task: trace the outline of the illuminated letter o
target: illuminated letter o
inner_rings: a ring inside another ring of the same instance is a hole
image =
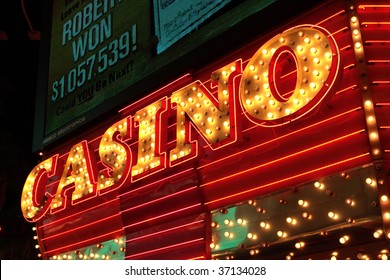
[[[321,27],[309,25],[302,25],[285,31],[266,42],[255,54],[248,63],[244,71],[240,86],[240,100],[246,114],[251,120],[264,126],[278,126],[299,118],[311,111],[323,100],[336,80],[340,62],[339,51],[335,41],[330,33]],[[278,64],[284,55],[295,61],[296,75],[296,82],[293,92],[288,94],[279,91],[278,82],[280,75]]]

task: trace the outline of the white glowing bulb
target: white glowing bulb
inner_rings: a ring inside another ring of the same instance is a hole
[[[303,207],[307,207],[308,206],[308,202],[304,200],[300,199],[299,201],[298,199],[298,205],[302,206]]]
[[[356,48],[359,49],[363,46],[362,45],[360,42],[356,42],[355,45]]]
[[[366,100],[364,103],[366,107],[371,107],[373,103],[372,102],[371,100]]]
[[[328,213],[328,217],[334,219],[338,218],[337,217],[337,214],[331,211],[329,212]]]
[[[287,217],[286,220],[286,222],[290,224],[295,225],[297,222],[295,218]]]
[[[295,245],[296,248],[299,249],[303,248],[305,245],[305,243],[303,242],[297,242]]]
[[[382,195],[381,198],[382,203],[383,202],[387,202],[388,200],[388,196],[386,195]]]
[[[370,178],[366,178],[365,182],[370,185],[372,185],[374,181]]]
[[[375,231],[373,234],[374,238],[378,238],[376,239],[380,238],[380,237],[383,233],[383,231],[379,229],[380,230]]]
[[[349,236],[346,235],[342,237],[339,239],[339,241],[342,245],[343,244],[344,244],[349,241]]]
[[[376,132],[372,132],[371,134],[370,132],[370,138],[375,139],[379,138],[378,137],[378,134]]]
[[[375,120],[376,119],[372,116],[369,116],[367,119],[367,120],[369,123],[373,123]]]
[[[355,205],[355,204],[354,200],[353,200],[349,198],[348,198],[345,200],[346,204],[353,206]]]

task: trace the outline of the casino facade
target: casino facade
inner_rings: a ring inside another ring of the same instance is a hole
[[[72,123],[46,121],[46,127],[53,127],[36,151],[42,153],[42,160],[27,176],[21,198],[21,210],[25,218],[35,229],[37,246],[43,259],[335,259],[374,259],[387,260],[390,256],[390,78],[390,1],[357,0],[335,1],[316,1],[305,5],[301,3],[289,13],[279,0],[219,32],[224,40],[205,40],[199,60],[189,57],[199,53],[194,50],[172,62],[157,68],[156,73],[146,71],[145,77],[135,82],[129,80],[139,61],[153,65],[154,58],[148,60],[138,55],[142,50],[142,26],[134,24],[125,32],[115,10],[131,1],[96,1],[66,1],[61,28],[65,28],[49,45],[59,38],[58,46],[73,48],[74,67],[64,75],[44,80],[52,90],[42,91],[47,104],[65,101],[51,111],[59,118],[103,92],[103,88],[120,93],[102,99],[106,105],[116,99],[115,105],[87,121],[92,105]],[[154,57],[167,57],[175,51],[175,47],[198,38],[197,33],[219,21],[210,20],[172,45],[160,50]],[[224,14],[233,15],[242,7],[226,4],[213,17],[222,18]],[[85,53],[75,51],[83,41],[74,41],[83,36],[88,39]],[[50,65],[60,62],[51,50]],[[161,11],[174,3],[160,2]],[[123,61],[130,56],[132,62]]]

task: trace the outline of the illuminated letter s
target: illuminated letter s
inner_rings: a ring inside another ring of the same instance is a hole
[[[102,137],[99,146],[99,156],[106,169],[100,172],[98,178],[98,186],[99,194],[105,193],[105,192],[119,188],[123,184],[130,173],[130,168],[132,160],[132,156],[130,148],[124,142],[131,138],[130,133],[130,118],[126,118],[111,126]]]

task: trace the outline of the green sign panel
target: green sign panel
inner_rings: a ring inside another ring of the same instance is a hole
[[[47,136],[54,133],[53,138],[57,137],[84,121],[82,117],[84,114],[123,90],[144,75],[142,70],[148,58],[150,47],[149,43],[151,30],[149,20],[151,15],[144,15],[149,10],[148,1],[120,0],[65,0],[63,1],[54,1],[48,84],[46,107],[45,131]]]

